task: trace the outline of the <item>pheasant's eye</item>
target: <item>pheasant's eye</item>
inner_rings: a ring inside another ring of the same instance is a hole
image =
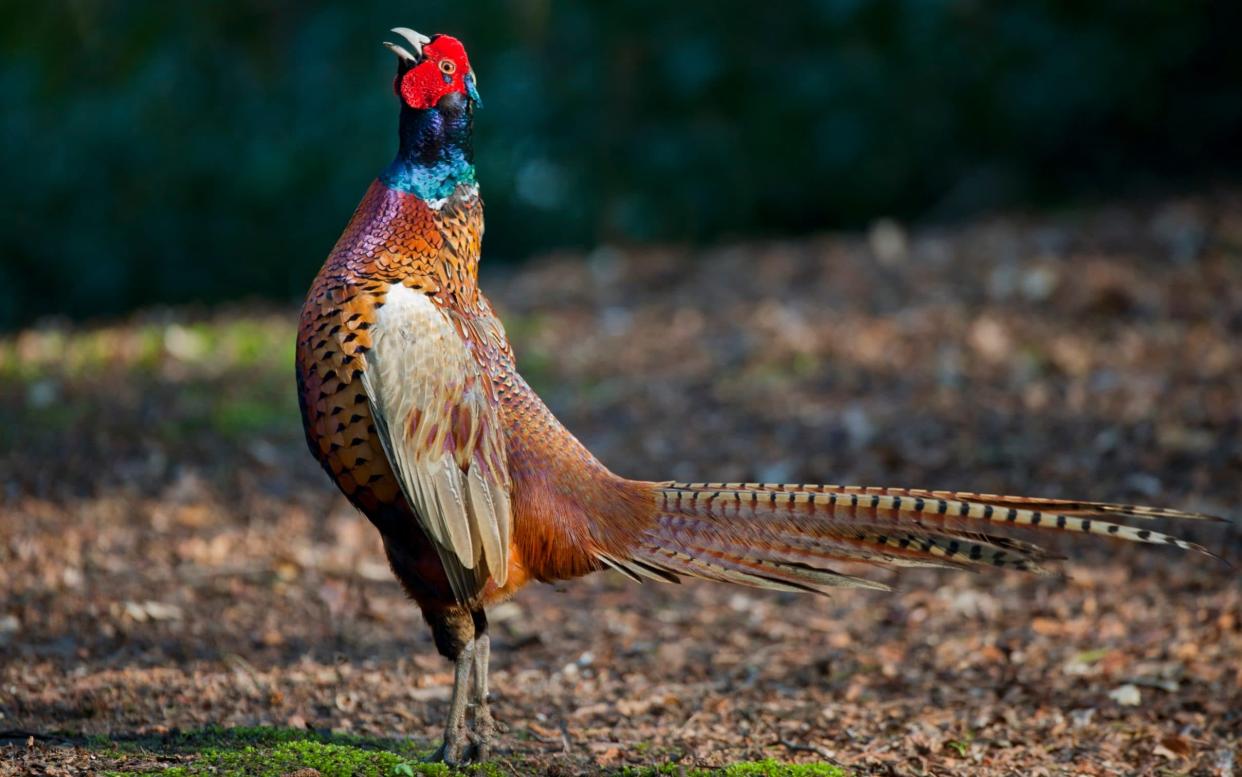
[[[446,75],[451,75],[455,73],[456,69],[456,64],[452,60],[444,59],[439,62],[439,70]]]

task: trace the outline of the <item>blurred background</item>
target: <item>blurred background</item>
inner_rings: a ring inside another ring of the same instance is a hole
[[[388,3],[150,2],[6,3],[0,34],[0,707],[0,760],[86,773],[184,763],[193,744],[167,733],[213,726],[290,726],[293,738],[351,734],[436,740],[452,678],[385,563],[377,534],[337,492],[305,449],[291,372],[297,305],[363,192],[395,151],[394,57],[380,45],[394,24],[461,36],[481,82],[476,159],[488,213],[482,284],[503,318],[525,377],[573,432],[619,474],[652,479],[865,483],[1153,503],[1242,518],[1242,4],[1232,0],[887,0]],[[1031,774],[1049,766],[1079,774],[1228,773],[1242,744],[1242,594],[1235,568],[1163,549],[1050,542],[1071,557],[1061,577],[866,572],[898,587],[892,597],[853,592],[827,600],[709,585],[633,586],[611,574],[530,590],[493,612],[493,685],[518,774],[598,773],[607,764],[834,756],[862,773]],[[1194,523],[1175,531],[1241,564],[1238,528]],[[137,737],[142,747],[117,755],[111,743]],[[63,733],[28,748],[28,734]]]
[[[1242,25],[1242,5],[1224,0],[979,1],[811,0],[773,4],[703,0],[593,4],[523,0],[396,5],[386,2],[125,3],[66,0],[11,5],[0,33],[0,170],[0,326],[12,327],[42,316],[109,317],[143,305],[261,297],[288,302],[299,298],[365,188],[394,152],[396,104],[391,93],[392,58],[379,44],[394,24],[456,34],[467,44],[486,101],[477,123],[477,161],[488,207],[487,262],[512,262],[555,248],[676,241],[719,242],[749,235],[789,235],[864,224],[881,215],[937,223],[1013,206],[1057,207],[1126,195],[1160,193],[1235,177],[1242,162],[1242,55],[1233,38]]]

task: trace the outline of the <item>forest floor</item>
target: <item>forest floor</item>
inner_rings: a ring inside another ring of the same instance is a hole
[[[616,471],[640,478],[886,484],[1147,502],[1242,518],[1242,196],[1218,196],[1029,218],[992,218],[958,228],[912,231],[881,223],[867,233],[696,250],[610,250],[546,258],[517,269],[485,268],[484,286],[505,318],[523,371],[565,423]],[[408,774],[439,739],[452,677],[417,613],[389,574],[375,531],[337,494],[303,447],[291,370],[295,309],[242,307],[211,311],[149,311],[112,325],[44,324],[0,338],[0,774]],[[1162,549],[1045,539],[1070,556],[1062,577],[869,570],[896,593],[844,591],[832,599],[700,584],[635,586],[612,573],[526,591],[492,612],[494,712],[505,726],[499,758],[482,773],[572,775],[642,768],[670,775],[733,764],[735,774],[830,774],[832,762],[855,774],[1103,775],[1150,774],[1232,775],[1242,769],[1242,592],[1236,566]],[[1242,541],[1237,525],[1193,523],[1175,529],[1239,564]]]

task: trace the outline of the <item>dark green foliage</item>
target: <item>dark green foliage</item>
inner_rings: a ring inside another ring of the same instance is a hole
[[[389,3],[108,3],[12,4],[0,35],[0,170],[0,325],[13,326],[40,314],[107,315],[154,301],[208,301],[254,295],[294,300],[301,294],[365,187],[394,154],[396,107],[389,85],[395,65],[379,43],[396,23],[459,35],[472,54],[486,108],[478,116],[477,162],[488,206],[488,259],[504,261],[554,246],[630,240],[713,240],[751,232],[791,232],[857,224],[880,213],[949,218],[1000,204],[1049,202],[1068,196],[1115,194],[1237,171],[1241,154],[1242,100],[1236,99],[1242,5],[1221,0],[959,1],[825,0],[775,4],[710,0],[602,4],[495,0],[398,10]]]

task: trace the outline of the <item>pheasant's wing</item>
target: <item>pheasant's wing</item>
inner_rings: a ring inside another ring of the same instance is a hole
[[[498,406],[492,387],[452,316],[422,293],[394,283],[377,315],[363,381],[379,437],[405,496],[437,550],[457,599],[466,604],[480,592],[490,576],[500,586],[506,580],[511,525],[510,482]]]

